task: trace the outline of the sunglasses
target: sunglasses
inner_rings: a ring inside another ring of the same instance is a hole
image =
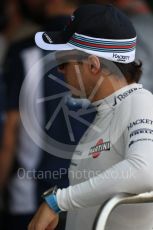
[[[68,64],[68,62],[64,63],[63,63],[59,65],[58,64],[58,69],[63,70]]]

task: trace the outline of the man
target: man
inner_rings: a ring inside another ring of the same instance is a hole
[[[74,13],[71,24],[63,31],[59,34],[43,33],[36,33],[36,42],[39,47],[50,50],[67,50],[66,56],[69,60],[65,60],[65,64],[59,66],[72,90],[75,96],[83,96],[82,92],[86,95],[97,108],[98,113],[92,127],[87,131],[75,150],[70,169],[70,176],[71,186],[65,189],[51,189],[44,194],[45,201],[42,205],[29,225],[29,230],[36,230],[55,229],[58,222],[58,212],[69,211],[67,222],[66,230],[78,229],[81,230],[91,230],[97,212],[100,206],[117,193],[124,192],[135,194],[149,191],[153,189],[153,176],[152,172],[153,160],[153,112],[152,105],[153,97],[151,93],[143,89],[142,85],[135,83],[139,80],[141,73],[141,65],[135,63],[136,33],[131,23],[127,17],[113,6],[109,5],[88,5],[80,8]],[[110,230],[132,230],[136,229],[143,230],[148,230],[152,228],[153,224],[152,213],[153,209],[153,205],[141,204],[143,205],[124,205],[116,209],[110,217],[107,228]],[[84,88],[84,93],[82,90],[82,84],[78,84],[82,73],[82,80]],[[82,60],[79,51],[83,51]],[[58,53],[57,58],[59,58],[62,54]],[[93,127],[98,129],[93,131]]]

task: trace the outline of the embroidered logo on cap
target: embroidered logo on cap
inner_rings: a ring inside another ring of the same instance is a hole
[[[113,59],[114,59],[118,62],[125,62],[129,61],[130,57],[129,56],[121,55],[113,53]]]
[[[51,44],[54,42],[52,40],[47,33],[44,33],[44,35],[48,42]]]

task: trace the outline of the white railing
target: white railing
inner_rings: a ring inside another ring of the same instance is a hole
[[[107,222],[108,219],[111,213],[114,209],[116,207],[122,204],[127,204],[144,203],[152,203],[153,201],[153,192],[148,192],[150,193],[145,193],[137,195],[133,195],[126,193],[122,193],[115,196],[108,201],[101,209],[98,215],[97,216],[93,229],[94,230],[105,230]]]

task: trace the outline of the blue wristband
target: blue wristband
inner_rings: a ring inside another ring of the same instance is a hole
[[[52,195],[49,195],[45,197],[44,198],[49,207],[56,213],[60,213],[61,211],[58,205],[56,195],[50,194]]]

